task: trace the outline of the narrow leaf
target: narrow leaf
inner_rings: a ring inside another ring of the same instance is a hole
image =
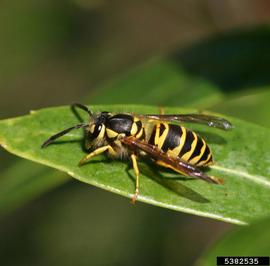
[[[138,102],[150,103],[159,106],[167,105],[165,103],[188,105],[200,107],[208,103],[214,103],[221,100],[221,95],[216,87],[212,86],[210,83],[199,78],[195,79],[186,75],[181,69],[181,67],[170,60],[163,58],[148,61],[127,71],[120,75],[119,79],[115,79],[96,89],[95,95],[85,95],[83,102],[90,98],[92,103],[105,102],[111,104],[119,102]],[[56,186],[61,184],[63,179],[68,180],[67,175],[61,177],[59,174],[47,168],[48,176],[46,176],[46,171],[43,166],[33,165],[33,163],[23,161],[2,173],[2,177],[0,180],[0,213],[10,211],[35,198]],[[30,171],[34,168],[37,171]],[[47,182],[45,186],[43,182]]]
[[[141,192],[139,200],[152,204],[176,210],[217,219],[229,222],[242,224],[259,217],[269,214],[269,205],[270,175],[268,165],[270,160],[269,155],[270,142],[268,137],[270,130],[234,119],[230,119],[236,129],[227,132],[200,126],[193,126],[209,143],[213,151],[216,165],[210,170],[210,174],[225,179],[225,185],[212,185],[200,180],[184,179],[179,179],[179,175],[168,171],[159,169],[150,163],[140,163],[141,173]],[[56,143],[44,149],[40,148],[41,143],[51,135],[77,123],[68,106],[45,109],[33,112],[29,115],[0,122],[0,141],[2,146],[9,151],[27,159],[42,163],[63,171],[83,182],[91,184],[130,198],[134,191],[133,171],[127,171],[127,163],[118,161],[109,162],[104,156],[99,156],[83,167],[78,167],[78,161],[86,154],[82,148],[82,134],[80,130],[71,132]],[[125,111],[141,113],[157,113],[157,107],[135,106],[99,106],[91,107],[93,111],[102,110],[117,111]],[[166,113],[182,113],[190,111],[176,108],[165,108]]]
[[[266,118],[270,117],[270,104],[269,106],[270,98],[270,92],[269,87],[264,87],[259,90],[257,89],[247,91],[239,93],[232,94],[229,99],[218,102],[209,108],[215,112],[225,113],[229,115],[237,117],[263,126],[270,127],[270,120]]]

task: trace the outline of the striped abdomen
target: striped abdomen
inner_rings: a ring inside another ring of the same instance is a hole
[[[165,123],[158,123],[153,127],[151,135],[148,141],[149,144],[154,145],[165,152],[173,156],[179,157],[185,161],[193,165],[202,166],[208,165],[212,163],[212,155],[210,150],[208,146],[204,140],[194,132],[191,131],[181,126]]]

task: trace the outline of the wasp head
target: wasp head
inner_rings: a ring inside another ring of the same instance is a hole
[[[89,125],[87,129],[86,127],[86,148],[88,149],[92,149],[90,148],[100,146],[104,145],[105,140],[106,126],[106,122],[109,117],[110,117],[110,113],[106,112],[101,112],[94,117],[94,116],[90,117]]]

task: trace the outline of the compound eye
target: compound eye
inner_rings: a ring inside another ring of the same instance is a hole
[[[98,127],[97,132],[98,130],[98,134],[97,138],[102,139],[104,138],[105,132],[105,126],[102,124],[101,123]]]
[[[90,126],[89,130],[92,135],[92,138],[102,138],[105,131],[105,126],[102,124],[92,124],[94,125]]]
[[[102,129],[103,125],[101,124],[92,124],[89,129],[90,133],[95,134],[99,134]]]
[[[99,126],[98,124],[97,130],[100,134],[101,131],[103,126],[101,123]]]

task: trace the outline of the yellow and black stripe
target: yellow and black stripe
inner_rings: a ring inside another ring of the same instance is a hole
[[[107,120],[106,125],[106,135],[110,140],[111,141],[115,141],[113,140],[117,139],[118,135],[133,136],[139,139],[144,139],[145,137],[145,131],[143,127],[142,122],[136,117],[126,114],[117,114],[112,116]]]
[[[144,130],[143,125],[140,119],[136,117],[135,116],[133,122],[130,133],[131,136],[135,136],[137,139],[144,140],[145,138],[145,128]]]
[[[179,157],[185,161],[193,165],[202,166],[208,165],[212,163],[212,154],[208,146],[204,140],[199,136],[195,132],[188,130],[184,127],[172,124],[164,123],[159,123],[154,126],[150,137],[148,141],[149,144],[154,145],[165,152],[173,156]]]

